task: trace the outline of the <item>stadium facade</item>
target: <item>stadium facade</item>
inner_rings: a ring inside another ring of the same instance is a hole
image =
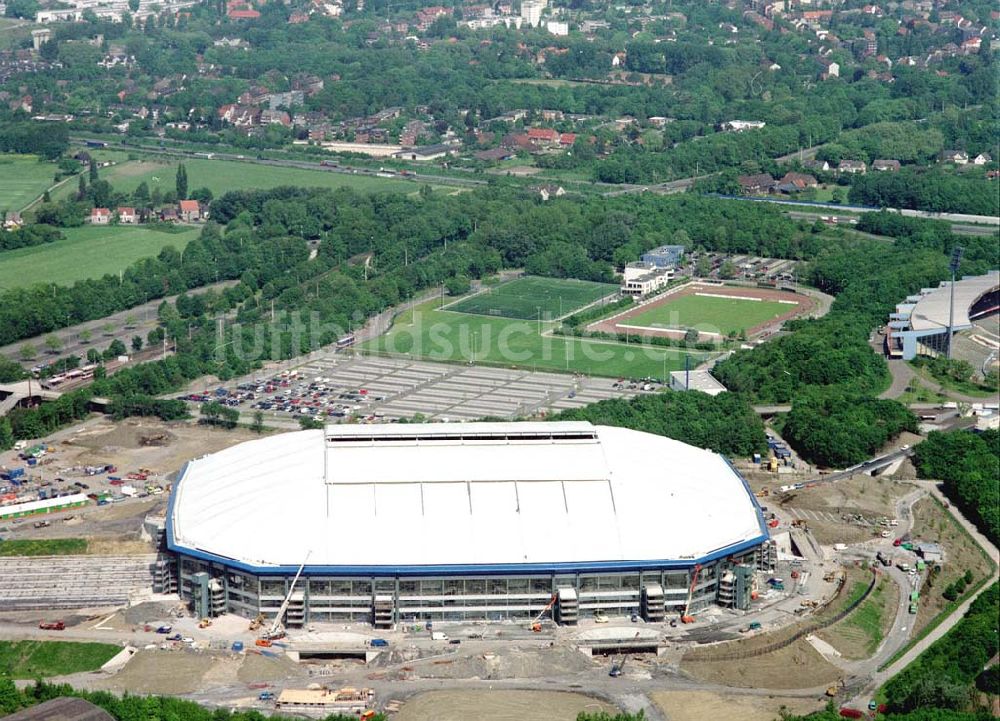
[[[168,555],[160,565],[162,590],[176,590],[203,615],[227,613],[274,618],[290,591],[286,626],[328,621],[368,621],[380,627],[413,620],[528,619],[551,605],[553,618],[565,624],[596,612],[640,614],[652,622],[684,608],[690,592],[692,612],[714,603],[746,608],[755,572],[773,567],[775,553],[761,511],[742,476],[720,455],[653,434],[577,422],[342,425],[257,439],[186,464],[172,490],[165,528]]]
[[[950,339],[949,324],[953,333],[973,328],[973,321],[986,317],[1000,310],[1000,271],[992,271],[984,275],[967,277],[956,281],[954,285],[954,318],[951,317],[952,281],[943,281],[937,288],[925,288],[898,304],[895,311],[890,314],[887,324],[885,346],[887,355],[910,361],[919,355],[934,356],[946,353]]]

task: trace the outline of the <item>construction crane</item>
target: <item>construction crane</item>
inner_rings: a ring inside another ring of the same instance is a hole
[[[533,619],[529,625],[530,630],[534,632],[541,632],[542,628],[540,621],[545,614],[552,609],[558,598],[558,594],[553,594],[550,600],[538,615]]]
[[[311,554],[310,550],[295,575],[287,593],[281,605],[273,622],[266,632],[262,635],[262,639],[268,641],[280,639],[285,636],[285,631],[283,625],[283,619],[291,600],[297,582]]]
[[[695,564],[693,571],[692,578],[683,613],[680,620],[685,624],[694,622],[695,618],[689,614],[694,591],[696,585],[702,568],[701,564]]]
[[[619,660],[613,661],[611,668],[609,672],[609,676],[615,678],[622,676],[627,658],[623,653]]]

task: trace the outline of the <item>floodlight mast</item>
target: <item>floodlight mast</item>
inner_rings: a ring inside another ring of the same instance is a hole
[[[948,334],[947,343],[947,359],[951,361],[952,355],[954,316],[954,288],[956,280],[956,276],[964,250],[963,246],[954,246],[949,263],[949,268],[951,275]]]

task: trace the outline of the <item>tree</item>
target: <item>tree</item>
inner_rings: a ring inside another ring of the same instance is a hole
[[[694,328],[690,328],[686,330],[684,337],[684,341],[690,344],[698,342],[700,333]]]
[[[711,263],[707,255],[703,254],[699,256],[699,257],[696,263],[695,270],[696,275],[700,277],[707,277],[711,271]]]
[[[259,410],[254,413],[253,420],[251,427],[252,431],[258,434],[262,433],[264,429],[263,418],[263,413]]]
[[[306,430],[322,429],[324,426],[323,422],[315,418],[308,416],[299,416],[298,421],[301,429]]]
[[[86,192],[87,186],[85,177],[81,174],[78,178],[78,185],[77,200],[83,200],[86,196]]]
[[[730,260],[726,260],[721,265],[719,269],[719,277],[725,279],[733,279],[736,275],[736,265]]]
[[[10,449],[14,443],[14,437],[12,427],[9,419],[5,417],[0,417],[0,451]]]
[[[89,162],[89,182],[92,184],[98,180],[98,169],[96,161],[92,157]]]
[[[24,343],[19,350],[19,354],[23,360],[29,360],[34,359],[37,355],[37,349],[32,343]]]
[[[100,351],[95,348],[88,348],[86,356],[88,363],[92,364],[99,363],[101,359],[101,355]]]
[[[134,352],[138,352],[142,349],[143,343],[142,337],[138,335],[134,335],[131,340],[131,347]]]
[[[128,6],[131,12],[136,13],[139,9],[141,0],[128,0]]]
[[[63,344],[60,338],[54,334],[48,334],[44,340],[44,344],[48,352],[54,354],[58,353],[61,348],[62,348]]]
[[[185,166],[181,162],[178,166],[176,173],[175,185],[177,198],[180,200],[187,199],[188,195],[188,179]]]
[[[125,318],[125,327],[130,329],[135,327],[137,323],[137,316],[133,313],[128,313]]]

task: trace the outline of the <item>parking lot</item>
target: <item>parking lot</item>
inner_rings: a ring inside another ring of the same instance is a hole
[[[434,421],[458,421],[490,417],[507,418],[545,414],[582,406],[605,399],[657,391],[661,386],[653,382],[608,379],[520,370],[375,357],[352,357],[348,355],[336,355],[311,361],[301,366],[186,395],[185,399],[197,405],[211,399],[239,409],[245,423],[257,411],[263,412],[267,421],[294,421],[303,416],[331,422],[350,420],[369,422],[387,422],[419,415]]]

